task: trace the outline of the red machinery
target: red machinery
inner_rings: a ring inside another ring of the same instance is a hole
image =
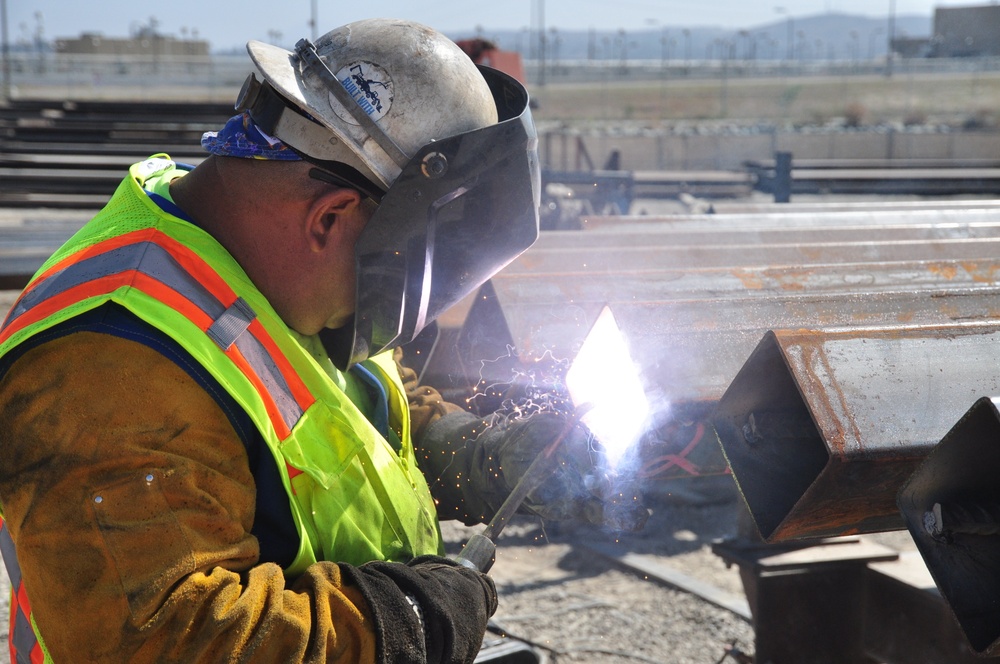
[[[523,63],[519,52],[500,50],[493,42],[480,38],[457,40],[457,44],[475,63],[495,68],[513,77],[522,83],[526,83]]]

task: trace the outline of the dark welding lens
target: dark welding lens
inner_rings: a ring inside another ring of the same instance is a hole
[[[236,112],[242,112],[251,108],[256,100],[261,88],[261,84],[256,78],[254,73],[250,73],[246,79],[239,93],[235,106]]]

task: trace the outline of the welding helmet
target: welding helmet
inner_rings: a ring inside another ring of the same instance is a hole
[[[407,343],[446,309],[471,293],[537,240],[540,181],[536,136],[525,88],[511,76],[476,64],[449,39],[427,27],[407,21],[372,19],[349,24],[324,35],[315,44],[301,39],[293,52],[251,40],[247,49],[265,81],[249,76],[237,103],[265,133],[275,137],[317,166],[312,176],[356,189],[379,204],[356,243],[356,307],[353,325],[320,333],[336,366],[344,368],[388,348]]]

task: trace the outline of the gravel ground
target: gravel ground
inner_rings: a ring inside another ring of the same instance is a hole
[[[709,550],[712,540],[736,534],[739,506],[730,478],[674,481],[672,489],[646,501],[653,514],[641,533],[620,537],[589,526],[543,528],[536,520],[520,517],[501,534],[496,563],[491,572],[500,593],[499,608],[493,619],[512,635],[539,646],[550,663],[626,664],[634,661],[676,664],[716,664],[725,657],[728,645],[750,653],[753,649],[753,629],[747,621],[696,596],[666,586],[635,573],[624,572],[612,561],[595,553],[587,546],[597,544],[623,552],[654,553],[676,570],[742,598],[738,569],[729,569]],[[442,525],[450,552],[457,552],[466,537],[477,530],[448,523]]]

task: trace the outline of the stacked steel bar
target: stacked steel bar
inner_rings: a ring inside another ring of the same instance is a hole
[[[197,163],[206,155],[199,142],[203,132],[220,128],[233,111],[225,104],[78,101],[65,103],[54,100],[15,100],[0,108],[0,207],[51,207],[99,209],[113,193],[128,166],[155,153],[164,152],[181,161]]]

